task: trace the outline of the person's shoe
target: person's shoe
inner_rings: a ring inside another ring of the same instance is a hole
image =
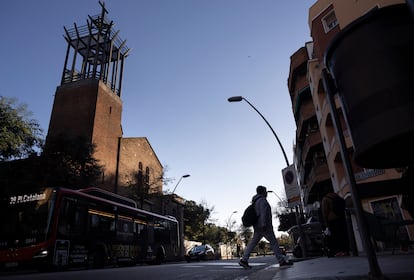
[[[282,268],[291,267],[293,264],[294,263],[288,260],[284,260],[279,263],[279,268]]]
[[[252,268],[248,263],[247,261],[240,259],[239,264],[241,266],[246,269],[250,269]]]

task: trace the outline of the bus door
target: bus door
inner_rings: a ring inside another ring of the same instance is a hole
[[[69,255],[70,241],[68,240],[56,240],[53,261],[53,265],[60,267],[69,265]]]
[[[147,254],[148,256],[148,247],[150,243],[151,245],[151,236],[153,235],[151,232],[150,221],[148,220],[148,216],[142,214],[138,214],[134,219],[135,229],[134,239],[134,243],[137,244],[137,254],[139,259],[145,261],[149,260],[148,259]]]
[[[116,216],[116,238],[112,245],[113,255],[118,263],[127,262],[129,263],[134,262],[137,257],[136,253],[137,251],[136,245],[134,243],[134,221],[132,215],[125,213],[120,213],[118,212]]]
[[[60,212],[58,226],[57,239],[55,243],[55,249],[53,261],[54,265],[63,265],[63,262],[70,265],[85,264],[88,257],[87,244],[88,236],[87,232],[88,226],[88,208],[87,203],[81,200],[70,197],[64,197],[62,200],[62,204],[60,208]],[[65,252],[69,252],[69,255],[66,261],[64,256]]]

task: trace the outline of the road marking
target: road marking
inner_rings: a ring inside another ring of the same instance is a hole
[[[241,266],[237,263],[221,262],[206,262],[206,263],[194,265],[190,264],[184,266],[198,266],[196,267],[205,266]],[[262,266],[267,264],[265,263],[259,263],[255,262],[257,263],[249,263],[250,266]]]
[[[265,270],[273,268],[279,268],[280,267],[279,264],[272,264],[274,265],[270,265],[265,268]]]
[[[233,280],[247,280],[250,278],[248,276],[244,276],[242,277],[238,277]]]
[[[220,262],[205,262],[207,263],[199,264],[190,264],[184,265],[184,267],[191,268],[197,268],[211,266],[220,266],[226,269],[237,269],[242,268],[238,263]],[[265,263],[249,263],[249,265],[254,267],[259,266],[263,266],[268,264]],[[273,267],[274,265],[270,266],[268,267]]]

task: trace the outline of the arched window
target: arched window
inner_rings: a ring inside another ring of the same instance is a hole
[[[150,170],[150,168],[148,167],[146,167],[145,177],[145,181],[144,182],[146,186],[149,186]]]
[[[141,161],[140,163],[139,161],[138,166],[137,183],[139,187],[142,187],[144,184],[143,167],[143,165]]]

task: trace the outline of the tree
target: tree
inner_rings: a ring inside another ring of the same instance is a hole
[[[208,209],[204,209],[204,208],[201,204],[197,204],[195,201],[186,201],[184,211],[184,221],[185,229],[184,236],[185,234],[185,239],[190,240],[198,240],[202,241],[202,234],[204,229],[205,223],[210,214]]]
[[[132,198],[137,202],[141,209],[145,208],[144,207],[144,201],[149,197],[151,186],[159,183],[162,179],[163,175],[161,174],[157,176],[154,180],[150,180],[150,174],[154,176],[153,172],[150,172],[151,167],[147,166],[145,169],[145,173],[142,162],[139,162],[138,171],[134,175],[134,181],[129,183],[128,187],[131,193]]]
[[[246,244],[248,244],[252,237],[253,236],[253,232],[251,227],[244,227],[242,224],[239,230],[240,234],[240,235],[241,240]]]
[[[43,146],[43,132],[36,120],[28,118],[31,114],[27,109],[26,104],[18,105],[15,98],[9,98],[0,96],[0,160],[2,161],[25,158],[36,152],[41,150]]]
[[[203,242],[215,246],[225,241],[226,240],[227,228],[218,226],[213,223],[209,223],[205,225],[205,227],[203,237]]]
[[[296,224],[296,215],[294,212],[290,212],[286,211],[285,212],[281,212],[277,213],[277,217],[279,218],[279,222],[278,231],[286,231]]]
[[[168,166],[163,166],[160,172],[154,172],[155,168],[152,166],[146,166],[144,172],[144,167],[140,161],[138,168],[138,171],[133,173],[131,177],[133,178],[127,185],[126,195],[137,202],[140,208],[144,208],[144,201],[148,199],[150,200],[155,198],[159,200],[162,199],[163,193],[152,190],[154,186],[156,187],[160,185],[166,185],[173,180],[165,175],[168,170]],[[162,211],[160,208],[160,214]]]
[[[82,138],[72,138],[67,135],[60,135],[49,140],[42,155],[42,159],[44,168],[44,179],[46,184],[52,186],[63,186],[71,188],[79,188],[88,187],[94,184],[102,174],[102,167],[99,163],[93,156],[95,145]]]
[[[288,202],[286,198],[284,196],[281,200],[278,196],[279,201],[277,205],[278,206],[274,213],[279,218],[279,222],[278,231],[286,231],[296,224],[296,216],[294,212],[293,212],[291,208],[288,208]]]
[[[199,204],[193,201],[186,201],[184,211],[184,221],[185,229],[184,231],[185,239],[199,241],[205,243],[209,243],[213,245],[223,242],[226,238],[227,233],[227,229],[223,227],[217,227],[213,222],[210,215],[214,212],[214,207],[209,207],[205,201],[203,201]]]

